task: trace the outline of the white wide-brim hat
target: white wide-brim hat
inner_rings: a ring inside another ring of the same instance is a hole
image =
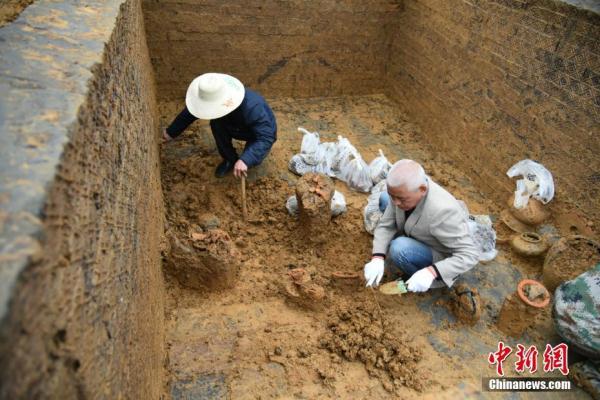
[[[195,78],[189,86],[186,95],[186,104],[187,108],[191,114],[200,119],[210,120],[222,117],[228,114],[239,106],[243,100],[245,92],[244,86],[239,80],[232,76],[219,73],[206,73]]]

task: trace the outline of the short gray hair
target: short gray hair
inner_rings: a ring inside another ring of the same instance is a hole
[[[402,159],[393,164],[388,173],[386,181],[387,186],[394,188],[406,185],[407,190],[413,192],[417,191],[420,186],[427,184],[427,176],[422,166],[418,163],[409,159]]]

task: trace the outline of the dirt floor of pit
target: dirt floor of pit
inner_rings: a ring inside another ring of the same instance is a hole
[[[207,221],[228,233],[235,244],[241,268],[239,280],[233,289],[220,292],[205,293],[183,287],[167,272],[168,298],[167,304],[168,395],[175,399],[192,398],[230,398],[234,399],[275,398],[420,398],[489,397],[489,393],[481,392],[481,377],[493,377],[496,370],[486,362],[488,353],[496,350],[499,339],[515,346],[517,342],[543,349],[546,343],[559,343],[547,312],[520,340],[508,339],[494,327],[504,296],[514,291],[520,278],[540,279],[543,260],[530,260],[514,255],[506,245],[499,245],[500,254],[493,262],[478,265],[464,276],[464,281],[478,287],[484,306],[481,320],[472,327],[458,323],[447,309],[448,290],[443,289],[397,297],[377,296],[387,325],[393,326],[397,346],[406,348],[419,359],[417,363],[404,365],[410,368],[406,385],[391,390],[385,374],[369,373],[361,359],[350,361],[326,348],[333,320],[344,314],[339,309],[364,310],[376,324],[379,318],[373,294],[359,284],[336,286],[330,276],[335,271],[360,273],[370,254],[372,237],[364,231],[362,213],[368,195],[350,191],[343,182],[335,181],[335,188],[346,195],[348,212],[332,221],[330,238],[323,243],[309,244],[297,229],[297,221],[286,213],[285,201],[293,192],[297,177],[286,170],[289,158],[299,151],[301,136],[296,129],[300,126],[320,132],[323,141],[333,141],[339,133],[348,137],[369,162],[380,147],[390,159],[412,158],[422,163],[430,176],[468,204],[471,213],[498,216],[507,199],[485,199],[462,174],[460,160],[448,160],[425,145],[423,135],[390,100],[382,95],[340,98],[296,100],[282,99],[270,102],[278,120],[279,138],[266,162],[250,172],[248,182],[249,221],[243,223],[239,182],[232,177],[215,179],[212,172],[220,160],[207,124],[198,120],[180,139],[163,146],[161,171],[167,210],[168,229],[193,231]],[[288,300],[282,289],[289,269],[304,267],[315,283],[325,288],[327,294],[321,306],[309,311]],[[160,104],[162,123],[167,124],[183,103]],[[588,398],[582,390],[546,395],[551,398]],[[535,394],[523,392],[511,398],[536,398]],[[505,365],[508,375],[514,375],[513,360]],[[545,230],[557,231],[551,224]]]

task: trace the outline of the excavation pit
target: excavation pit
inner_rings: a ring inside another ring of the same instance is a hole
[[[441,302],[451,296],[448,289],[398,296],[375,296],[357,279],[342,288],[335,271],[361,272],[371,255],[371,236],[364,231],[362,213],[367,197],[334,180],[332,185],[346,197],[347,212],[331,220],[321,203],[319,219],[289,217],[284,202],[298,190],[298,178],[286,170],[289,159],[300,151],[299,125],[321,134],[321,141],[336,141],[339,134],[349,138],[368,163],[381,147],[391,161],[409,157],[421,162],[430,177],[466,203],[472,214],[488,214],[497,221],[515,184],[504,175],[509,166],[525,157],[538,160],[553,172],[557,191],[538,233],[582,233],[596,240],[599,190],[598,78],[600,71],[596,42],[600,32],[597,12],[550,0],[462,2],[450,5],[437,1],[232,2],[152,0],[39,2],[31,3],[15,21],[0,27],[0,84],[2,88],[3,170],[0,217],[2,253],[0,388],[1,398],[259,398],[372,398],[463,397],[481,394],[481,378],[492,375],[487,356],[503,340],[514,347],[517,341],[539,347],[558,341],[547,309],[518,338],[510,339],[495,328],[502,302],[522,278],[541,279],[541,261],[513,257],[505,245],[492,263],[478,265],[462,278],[478,290],[484,307],[473,325],[460,324]],[[278,140],[264,163],[248,172],[248,219],[243,219],[239,180],[213,177],[220,160],[207,123],[198,120],[178,140],[161,145],[161,132],[182,109],[188,82],[207,70],[230,73],[266,97],[278,120]],[[305,269],[311,281],[292,287],[306,302],[291,303],[279,285],[295,267]],[[323,347],[320,340],[332,332],[328,319],[350,334]],[[355,334],[373,339],[361,344],[347,339]],[[375,331],[385,325],[398,338]],[[354,310],[345,321],[338,310]],[[9,1],[10,8],[30,1]]]

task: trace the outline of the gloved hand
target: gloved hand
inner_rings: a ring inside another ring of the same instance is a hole
[[[434,279],[435,279],[432,273],[427,268],[423,268],[414,273],[408,281],[406,282],[408,290],[414,292],[424,292],[429,290]]]
[[[377,286],[381,280],[383,276],[384,272],[384,260],[380,258],[373,258],[369,263],[365,264],[364,269],[364,275],[366,282],[366,287],[373,286]]]

